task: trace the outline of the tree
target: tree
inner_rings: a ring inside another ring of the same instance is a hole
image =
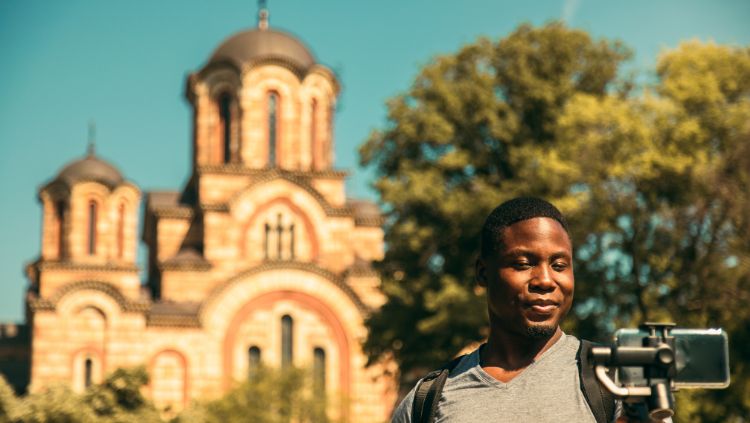
[[[657,68],[658,82],[640,97],[627,99],[578,97],[570,102],[558,125],[558,136],[565,153],[581,160],[569,177],[585,187],[586,203],[597,213],[579,213],[576,238],[578,249],[577,277],[584,282],[577,310],[579,327],[588,326],[588,332],[606,333],[614,327],[652,320],[670,320],[689,327],[723,327],[730,335],[734,386],[727,391],[685,393],[679,409],[681,421],[722,421],[750,414],[750,396],[746,383],[750,374],[744,362],[750,357],[750,351],[742,340],[749,339],[750,315],[745,305],[750,295],[750,229],[748,225],[750,166],[750,56],[748,50],[691,42],[661,56]]]
[[[570,217],[576,256],[576,303],[565,328],[581,336],[605,341],[617,326],[632,326],[646,320],[672,319],[682,326],[722,326],[731,334],[733,385],[728,391],[690,393],[691,401],[679,400],[680,421],[721,421],[750,414],[750,370],[743,362],[749,360],[750,312],[744,305],[750,292],[750,228],[748,224],[750,168],[750,60],[749,50],[693,42],[660,56],[654,83],[634,91],[632,82],[617,77],[619,67],[630,55],[620,43],[592,40],[585,33],[554,23],[536,29],[525,24],[497,44],[483,39],[450,56],[442,56],[423,69],[408,92],[390,101],[387,128],[373,133],[361,150],[362,164],[373,166],[379,175],[375,185],[389,214],[386,236],[388,251],[380,266],[387,303],[367,321],[371,333],[364,346],[372,361],[392,355],[401,367],[403,380],[443,363],[469,343],[480,341],[486,334],[483,294],[474,290],[472,265],[477,254],[477,235],[486,214],[502,200],[521,194],[542,196],[554,202]]]
[[[477,236],[484,218],[499,202],[523,193],[553,197],[565,210],[578,203],[575,195],[568,192],[569,184],[538,174],[540,153],[554,154],[556,124],[570,99],[581,93],[597,99],[618,88],[616,76],[619,64],[631,55],[619,42],[593,41],[586,33],[555,23],[538,29],[525,24],[497,44],[483,38],[452,55],[441,56],[423,69],[408,92],[389,101],[388,128],[374,132],[360,150],[362,164],[374,167],[380,178],[374,183],[390,213],[385,237],[389,250],[380,266],[387,303],[367,321],[371,333],[364,346],[372,360],[392,354],[407,379],[413,369],[422,370],[441,364],[471,342],[483,339],[486,334],[486,314],[483,296],[474,290],[473,265],[478,251]]]

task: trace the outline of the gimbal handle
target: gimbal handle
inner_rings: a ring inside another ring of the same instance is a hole
[[[665,419],[674,415],[673,404],[673,396],[671,390],[671,381],[675,368],[675,361],[674,338],[670,336],[669,331],[674,325],[673,323],[647,323],[641,326],[650,332],[642,347],[592,347],[589,353],[589,360],[595,364],[595,373],[600,383],[615,396],[623,398],[641,397],[647,401],[650,416],[655,419]],[[642,367],[649,370],[645,372],[648,379],[648,386],[619,386],[609,377],[607,366],[624,367]]]

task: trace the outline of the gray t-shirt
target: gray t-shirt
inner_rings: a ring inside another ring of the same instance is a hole
[[[496,380],[481,368],[478,349],[463,358],[449,376],[438,404],[435,423],[444,423],[506,422],[511,423],[538,422],[555,422],[597,423],[581,391],[576,356],[580,342],[576,337],[564,335],[536,361],[507,383]],[[414,388],[393,413],[392,423],[410,423]]]

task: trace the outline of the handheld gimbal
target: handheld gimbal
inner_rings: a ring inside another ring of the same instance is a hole
[[[648,335],[644,337],[642,346],[593,347],[590,351],[590,360],[595,364],[595,373],[600,383],[617,397],[633,402],[645,401],[648,409],[648,414],[653,419],[665,419],[674,415],[673,381],[677,373],[675,339],[670,333],[675,323],[646,323],[641,325],[641,329],[647,331]],[[608,373],[608,367],[642,367],[646,385],[638,386],[621,386],[611,379]]]
[[[594,368],[597,379],[605,388],[623,400],[629,411],[637,412],[639,418],[661,420],[675,415],[673,392],[683,388],[718,389],[726,388],[730,383],[728,337],[722,329],[675,328],[673,323],[645,323],[638,329],[619,329],[615,334],[612,347],[591,347],[588,357]],[[614,381],[610,376],[608,368],[616,371]]]

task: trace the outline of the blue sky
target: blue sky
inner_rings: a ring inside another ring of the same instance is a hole
[[[112,2],[91,0],[1,0],[0,5],[0,185],[2,236],[0,243],[0,321],[22,321],[23,297],[27,284],[22,267],[39,254],[41,210],[36,199],[37,188],[55,175],[66,163],[85,154],[88,120],[97,121],[97,153],[114,164],[144,191],[181,188],[189,174],[190,134],[190,110],[182,94],[186,75],[200,67],[225,37],[256,24],[257,2],[248,0],[207,1],[173,0]],[[336,119],[336,166],[352,171],[348,187],[350,196],[377,199],[368,187],[373,175],[357,167],[357,148],[372,130],[385,122],[385,100],[408,87],[419,68],[437,54],[452,52],[480,36],[503,37],[524,21],[538,25],[559,18],[598,37],[621,39],[637,53],[629,67],[647,76],[652,70],[658,53],[691,38],[745,46],[750,45],[750,1],[629,0],[507,1],[493,0],[383,0],[379,1],[307,0],[268,0],[272,26],[294,33],[309,46],[319,61],[338,73],[343,87]]]

